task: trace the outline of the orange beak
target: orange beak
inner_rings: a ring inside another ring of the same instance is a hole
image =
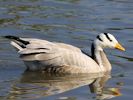
[[[116,49],[123,51],[125,51],[125,50],[124,46],[123,48],[121,44],[117,43],[115,46]]]

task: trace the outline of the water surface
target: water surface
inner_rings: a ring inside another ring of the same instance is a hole
[[[12,35],[24,37],[33,37],[37,38],[46,39],[50,41],[55,41],[67,43],[74,45],[84,50],[90,54],[90,48],[92,41],[98,33],[105,32],[109,32],[116,36],[118,39],[126,49],[126,52],[122,52],[115,50],[106,50],[106,54],[107,53],[113,67],[112,72],[112,77],[108,80],[104,86],[105,90],[103,94],[109,94],[110,88],[121,89],[118,91],[121,95],[117,94],[113,94],[113,97],[111,97],[111,100],[124,100],[126,99],[131,100],[133,97],[133,77],[132,79],[133,71],[133,66],[132,68],[133,60],[133,55],[132,51],[133,47],[133,33],[132,35],[133,27],[133,1],[131,0],[20,0],[0,0],[0,36],[7,35]],[[92,93],[87,85],[92,83],[97,78],[93,78],[90,83],[89,77],[87,80],[87,76],[81,76],[81,81],[79,76],[47,76],[46,78],[44,74],[30,73],[25,73],[25,66],[18,56],[14,49],[6,39],[0,38],[0,99],[23,100],[23,99],[44,100],[95,100],[97,97],[96,93]],[[66,91],[60,91],[63,89],[59,88],[54,90],[49,90],[53,87],[56,87],[52,84],[62,84],[58,86],[68,86],[71,81],[72,81],[76,80],[74,84]],[[62,78],[66,78],[67,77],[74,80],[62,80]]]

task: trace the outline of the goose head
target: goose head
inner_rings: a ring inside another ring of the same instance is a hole
[[[94,42],[95,46],[96,49],[99,50],[103,50],[103,48],[113,48],[123,51],[125,51],[125,49],[116,39],[112,34],[108,33],[102,33],[100,34],[99,34]]]

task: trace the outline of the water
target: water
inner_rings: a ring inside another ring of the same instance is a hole
[[[126,52],[122,52],[115,50],[106,50],[106,54],[107,53],[113,67],[112,74],[110,79],[105,81],[103,94],[102,92],[103,97],[110,97],[113,100],[126,100],[124,99],[132,100],[133,88],[133,77],[132,79],[133,70],[132,66],[133,62],[133,55],[132,51],[133,47],[133,33],[132,35],[133,27],[133,5],[133,0],[20,0],[22,1],[16,0],[0,0],[0,35],[12,35],[24,37],[33,37],[37,38],[46,39],[50,41],[55,41],[68,43],[76,46],[85,50],[90,54],[90,46],[92,41],[98,33],[103,32],[109,32],[115,35],[122,44],[126,48]],[[25,66],[18,56],[16,52],[12,46],[11,47],[8,41],[0,37],[0,99],[11,100],[21,100],[25,99],[40,100],[94,100],[97,98],[102,98],[102,97],[98,97],[99,95],[97,91],[91,92],[88,85],[91,84],[95,80],[107,79],[102,76],[92,77],[90,78],[91,75],[74,75],[70,76],[64,75],[46,75],[43,73],[29,73],[25,72]],[[96,87],[100,87],[97,84]]]

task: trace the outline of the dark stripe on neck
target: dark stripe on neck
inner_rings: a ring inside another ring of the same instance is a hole
[[[104,34],[109,41],[112,41],[108,35],[108,33],[104,33]]]
[[[97,39],[100,39],[98,40],[103,41],[98,34]]]
[[[95,51],[96,48],[95,47],[94,43],[92,43],[91,50],[91,57],[98,65],[98,62],[96,58]]]
[[[92,43],[91,48],[91,55],[92,59],[95,59],[95,50],[94,43]]]

